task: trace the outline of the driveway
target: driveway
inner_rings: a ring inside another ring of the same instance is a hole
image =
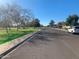
[[[79,35],[75,35],[67,33],[63,31],[53,29],[47,28],[45,29],[44,29],[38,33],[33,36],[29,42],[27,42],[27,41],[22,44],[22,45],[18,47],[13,51],[4,57],[3,59],[79,59]]]

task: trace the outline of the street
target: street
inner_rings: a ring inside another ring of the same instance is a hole
[[[39,32],[33,36],[29,42],[27,42],[27,41],[22,44],[22,45],[18,47],[13,51],[4,57],[2,58],[5,59],[79,59],[79,35],[77,35],[71,34],[63,31],[47,28],[45,29],[41,29],[43,30]]]

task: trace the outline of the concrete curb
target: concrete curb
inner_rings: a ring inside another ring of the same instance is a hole
[[[19,46],[26,41],[30,41],[28,40],[34,35],[40,31],[38,31],[33,33],[32,34],[32,35],[28,37],[21,42],[9,49],[1,54],[0,55],[0,59],[1,59],[6,55]]]

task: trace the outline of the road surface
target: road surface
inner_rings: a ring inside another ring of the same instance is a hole
[[[44,29],[37,34],[33,36],[29,42],[25,41],[27,42],[25,42],[20,46],[10,53],[3,58],[4,59],[79,59],[79,35],[75,35],[68,33],[67,33],[63,31],[52,29],[51,29],[47,28],[49,29]]]

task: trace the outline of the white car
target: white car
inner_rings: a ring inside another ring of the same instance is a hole
[[[75,26],[70,28],[69,27],[68,32],[73,33],[79,33],[79,26]]]

